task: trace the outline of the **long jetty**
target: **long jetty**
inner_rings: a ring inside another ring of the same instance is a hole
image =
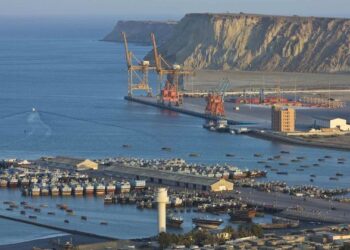
[[[22,223],[28,224],[36,226],[50,229],[67,233],[74,235],[80,235],[84,236],[93,237],[106,240],[114,240],[112,241],[119,240],[119,239],[113,237],[105,236],[87,232],[60,227],[41,223],[35,221],[31,221],[19,218],[11,217],[12,216],[2,215],[0,213],[0,218]]]
[[[160,109],[172,111],[192,116],[201,118],[207,120],[215,120],[215,121],[220,119],[219,117],[206,114],[206,113],[188,109],[181,107],[159,103],[153,98],[147,97],[147,99],[145,98],[139,97],[125,96],[124,99],[131,102],[134,102],[146,105],[155,107]],[[233,125],[251,125],[255,123],[244,122],[241,122],[226,118],[228,124]]]

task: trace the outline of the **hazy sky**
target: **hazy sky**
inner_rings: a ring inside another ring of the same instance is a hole
[[[350,17],[350,0],[0,0],[0,16],[49,16],[53,15],[57,16],[115,16],[132,19],[158,18],[179,18],[186,13],[195,12],[241,12],[291,15],[295,14],[300,15],[327,16]]]

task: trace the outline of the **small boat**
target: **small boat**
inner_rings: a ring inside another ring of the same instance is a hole
[[[31,215],[29,215],[28,218],[31,219],[37,219],[37,216]]]
[[[81,220],[85,220],[86,222],[87,218],[86,216],[85,216],[81,216]]]
[[[25,215],[26,213],[26,211],[22,210],[20,212],[21,215]]]
[[[227,157],[234,157],[236,155],[228,153],[224,155]]]
[[[343,174],[338,172],[337,171],[336,176],[342,177],[340,176],[343,176]]]
[[[304,168],[309,168],[309,166],[307,165],[302,165],[299,167]]]
[[[271,168],[270,171],[274,171],[274,172],[279,170],[275,168]]]
[[[104,200],[104,204],[110,204],[115,203],[116,200],[114,195],[110,193],[109,193],[105,195]]]
[[[122,147],[125,148],[130,148],[132,146],[128,144],[123,144]]]
[[[62,210],[66,210],[68,207],[68,205],[64,204],[57,204],[57,207]]]
[[[261,164],[265,164],[267,162],[263,161],[259,161],[256,163]]]
[[[338,180],[338,178],[336,177],[330,177],[329,180]]]
[[[164,151],[171,151],[171,148],[169,147],[162,147],[161,150]]]
[[[299,160],[305,159],[305,157],[303,156],[297,156],[299,157],[295,157]]]
[[[326,160],[322,158],[321,158],[317,160],[320,162],[324,162]]]
[[[270,169],[273,167],[269,165],[265,165],[265,168]]]
[[[314,163],[313,166],[317,167],[320,166],[318,163]]]
[[[283,150],[279,152],[282,154],[289,154],[291,152],[287,151],[283,151]]]
[[[324,156],[325,159],[331,159],[332,157],[328,155]]]
[[[39,208],[34,208],[34,212],[36,212],[40,213],[41,211],[41,209]]]
[[[344,164],[344,161],[339,161],[336,163],[340,164]]]
[[[304,171],[304,169],[296,169],[296,171]]]
[[[215,229],[219,227],[223,222],[223,220],[221,219],[213,219],[201,217],[199,218],[193,218],[192,220],[193,224],[194,224],[198,227],[200,227],[208,229]]]
[[[310,182],[314,182],[314,179],[310,179]]]
[[[55,213],[53,212],[49,212],[46,214],[51,215],[55,215]]]
[[[255,152],[254,157],[260,157],[263,156],[259,153],[256,153]]]
[[[11,207],[5,209],[8,211],[13,211],[13,208],[9,208]]]
[[[69,223],[69,220],[65,219],[67,220],[64,220],[64,223]]]
[[[101,220],[100,225],[108,225],[108,222],[104,221],[102,221]]]
[[[280,162],[279,165],[282,166],[288,166],[288,163]]]
[[[70,209],[66,209],[66,213],[70,215],[74,215],[74,210]]]
[[[200,155],[197,153],[191,153],[190,152],[189,157],[198,157]]]
[[[169,214],[166,219],[167,221],[167,225],[171,226],[169,227],[175,227],[177,228],[181,227],[181,226],[183,222],[184,221],[182,217],[176,216],[172,214]]]
[[[288,175],[288,172],[282,171],[278,171],[277,174],[280,175]]]
[[[314,174],[312,174],[309,176],[315,178],[317,176]]]

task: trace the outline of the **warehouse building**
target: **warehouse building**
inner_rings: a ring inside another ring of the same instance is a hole
[[[341,131],[350,131],[350,125],[348,124],[346,119],[338,118],[331,119],[329,118],[316,117],[314,120],[314,128],[319,128],[317,129],[326,128],[333,129],[337,129]]]

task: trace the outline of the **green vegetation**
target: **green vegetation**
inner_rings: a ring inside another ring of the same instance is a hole
[[[187,247],[194,245],[202,246],[208,244],[212,245],[217,244],[222,244],[226,241],[231,239],[235,239],[244,237],[253,236],[262,237],[263,233],[261,226],[254,224],[246,224],[240,226],[237,231],[230,226],[225,227],[222,231],[210,231],[206,230],[198,229],[193,230],[187,234],[181,235],[166,233],[161,233],[158,237],[158,242],[161,249],[167,248],[169,246],[174,244],[177,245],[184,245]]]

